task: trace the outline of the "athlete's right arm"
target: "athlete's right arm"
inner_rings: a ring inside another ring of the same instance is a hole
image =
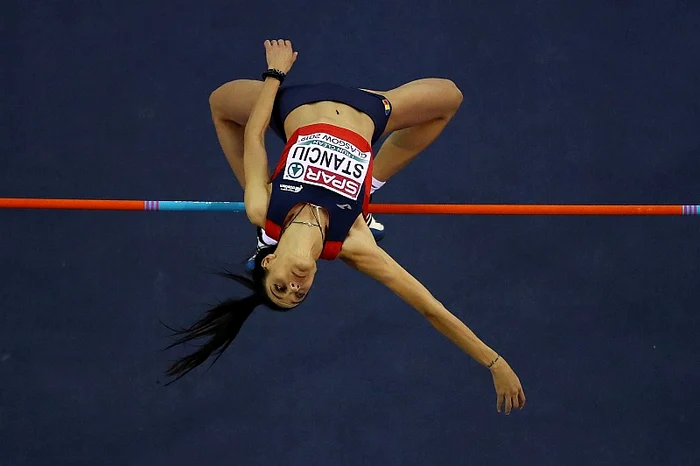
[[[344,243],[340,258],[350,266],[383,284],[419,312],[439,331],[480,364],[488,368],[491,372],[497,396],[497,408],[498,412],[504,405],[506,414],[510,414],[512,408],[522,408],[526,401],[522,386],[516,374],[504,359],[475,335],[475,333],[433,296],[426,287],[401,266],[388,254],[375,243],[363,218],[359,218],[356,224],[358,228],[352,231]]]

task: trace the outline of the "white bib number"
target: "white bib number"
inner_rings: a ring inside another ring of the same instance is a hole
[[[283,179],[319,186],[353,200],[357,199],[368,172],[371,156],[370,152],[364,152],[349,142],[323,132],[299,137],[289,150],[284,171]]]

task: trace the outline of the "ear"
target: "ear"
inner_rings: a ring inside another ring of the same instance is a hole
[[[262,260],[261,264],[262,268],[267,270],[269,266],[270,263],[275,259],[276,259],[276,255],[274,254],[269,254]]]

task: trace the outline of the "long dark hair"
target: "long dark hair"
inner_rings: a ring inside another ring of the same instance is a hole
[[[165,385],[168,385],[178,380],[204,362],[214,353],[215,357],[211,364],[215,363],[236,337],[245,321],[258,305],[263,305],[275,311],[289,311],[290,309],[279,307],[270,300],[265,291],[264,282],[267,274],[262,265],[263,258],[277,250],[275,245],[259,249],[256,253],[252,278],[226,271],[216,273],[218,275],[236,281],[254,292],[243,299],[229,299],[208,310],[200,319],[188,328],[174,329],[166,325],[176,339],[166,350],[200,338],[209,337],[208,341],[201,345],[198,350],[173,362],[164,374],[170,377],[176,377]]]

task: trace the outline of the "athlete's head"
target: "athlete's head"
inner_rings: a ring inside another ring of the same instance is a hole
[[[288,311],[297,306],[303,291],[305,297],[315,272],[315,263],[309,278],[292,282],[282,280],[286,276],[287,264],[291,264],[290,270],[303,273],[295,261],[285,262],[284,256],[275,255],[276,246],[264,248],[257,252],[251,279],[247,277],[226,271],[218,274],[242,284],[251,290],[253,294],[241,299],[229,299],[208,310],[205,315],[188,328],[175,329],[168,327],[178,339],[167,348],[169,348],[202,338],[210,337],[198,350],[174,362],[166,371],[166,375],[174,378],[170,383],[174,382],[207,360],[213,354],[215,358],[212,365],[235,339],[245,321],[257,306],[263,305],[274,311]],[[289,293],[290,288],[298,291]]]
[[[262,260],[260,265],[264,274],[262,281],[264,292],[269,300],[277,306],[290,309],[300,304],[306,297],[313,283],[317,269],[315,260],[308,256],[304,257],[286,252],[281,248],[274,253],[267,254]]]

